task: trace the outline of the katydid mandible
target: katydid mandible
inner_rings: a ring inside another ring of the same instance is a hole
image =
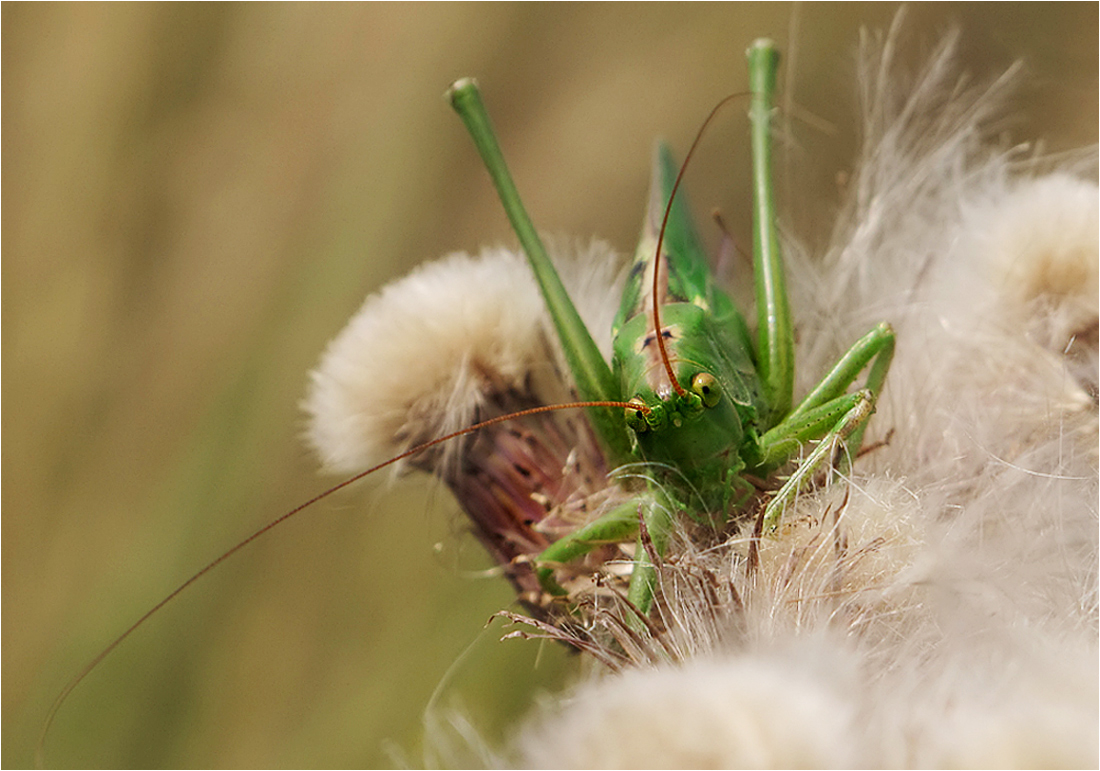
[[[749,49],[751,143],[753,163],[753,257],[757,319],[756,341],[729,297],[715,283],[685,205],[673,195],[679,180],[667,150],[662,149],[654,174],[659,211],[650,213],[613,328],[614,354],[610,365],[604,360],[566,293],[523,206],[505,164],[475,82],[467,78],[455,83],[448,95],[475,142],[535,274],[564,349],[580,398],[590,402],[628,402],[627,409],[589,408],[591,422],[614,466],[637,459],[649,465],[655,482],[641,495],[550,545],[537,559],[539,580],[548,592],[563,594],[553,577],[554,566],[572,561],[603,544],[639,538],[627,597],[641,613],[649,612],[656,574],[640,532],[639,516],[658,555],[664,551],[678,513],[721,523],[736,516],[754,489],[746,477],[765,478],[800,453],[805,443],[818,442],[764,508],[763,531],[773,533],[785,508],[845,442],[848,458],[857,454],[865,428],[881,389],[893,354],[895,333],[883,322],[860,339],[793,410],[794,341],[772,199],[770,124],[779,56],[771,40],[757,40]],[[869,370],[862,389],[846,392],[864,369]]]

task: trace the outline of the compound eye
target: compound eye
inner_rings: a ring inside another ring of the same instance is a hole
[[[629,407],[625,409],[625,416],[627,425],[637,433],[641,433],[649,430],[649,426],[641,409],[635,409]],[[634,397],[627,403],[636,404],[645,407],[644,401],[639,397]]]
[[[719,385],[716,379],[708,373],[702,372],[695,375],[692,379],[691,387],[693,392],[699,396],[706,407],[713,407],[721,400],[721,393]]]

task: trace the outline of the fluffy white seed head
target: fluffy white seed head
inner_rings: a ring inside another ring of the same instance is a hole
[[[524,736],[520,767],[543,768],[815,768],[822,757],[834,758],[844,768],[846,758],[857,758],[850,741],[855,712],[843,686],[851,679],[852,666],[845,657],[822,661],[820,651],[806,645],[775,655],[696,659],[678,667],[633,670],[603,683],[597,695],[589,691],[556,706],[552,718]]]
[[[471,424],[488,391],[532,386],[548,405],[569,399],[569,382],[542,298],[523,254],[499,248],[483,250],[476,258],[460,252],[423,266],[369,298],[343,331],[333,340],[313,374],[303,407],[309,417],[307,440],[327,469],[342,473],[359,472],[412,446]],[[604,242],[580,245],[550,241],[550,248],[576,305],[604,352],[609,352],[616,280],[622,263]]]

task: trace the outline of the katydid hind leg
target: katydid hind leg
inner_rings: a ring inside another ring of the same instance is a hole
[[[774,424],[790,410],[793,397],[794,369],[794,338],[783,264],[777,231],[772,179],[771,144],[771,120],[779,57],[773,41],[761,39],[754,42],[747,52],[752,100],[750,112],[753,188],[753,244],[754,278],[757,315],[757,365],[771,409],[766,423]]]
[[[619,387],[608,364],[603,357],[565,289],[523,204],[507,166],[475,80],[467,78],[454,83],[448,93],[451,104],[464,122],[488,170],[506,213],[530,263],[556,329],[580,398],[585,401],[620,401]],[[630,455],[622,409],[592,408],[589,412],[592,423],[614,465],[624,462]]]

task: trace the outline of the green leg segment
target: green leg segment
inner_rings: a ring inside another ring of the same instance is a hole
[[[894,352],[895,334],[890,325],[883,322],[858,340],[842,357],[832,369],[788,416],[789,420],[842,394],[854,381],[871,360],[876,359],[864,387],[876,394],[879,392]]]
[[[806,441],[821,440],[805,459],[766,507],[764,518],[764,532],[774,531],[784,510],[824,463],[831,461],[839,444],[844,441],[847,451],[840,467],[847,468],[850,458],[858,454],[869,417],[873,413],[891,363],[895,346],[895,333],[888,323],[881,323],[853,345],[833,368],[788,416],[760,438],[760,465],[769,468],[779,465],[797,453]],[[863,389],[853,394],[844,393],[864,369],[869,368]]]
[[[888,323],[883,322],[865,335],[849,349],[835,366],[787,417],[783,422],[798,421],[823,404],[840,396],[855,380],[861,371],[870,364],[867,378],[863,388],[871,393],[876,403],[893,357],[895,346],[895,332]],[[847,442],[850,457],[857,455],[861,446],[865,428],[865,423],[854,430]]]
[[[639,501],[631,501],[621,505],[585,526],[561,538],[540,554],[537,561],[540,565],[535,572],[545,591],[555,595],[565,595],[566,591],[554,580],[553,574],[555,567],[579,558],[608,543],[621,543],[634,537],[639,528]]]
[[[818,443],[767,505],[763,520],[763,530],[765,534],[774,532],[783,513],[801,490],[808,486],[814,475],[824,464],[830,462],[841,443],[852,436],[857,430],[861,432],[874,410],[874,398],[870,391],[862,390],[852,395],[838,398],[835,403],[840,404],[855,400],[835,425]]]
[[[630,603],[641,613],[647,616],[652,604],[656,583],[656,570],[640,532],[635,553],[635,561],[627,597]],[[664,554],[672,532],[676,509],[668,499],[652,501],[644,513],[647,532],[653,549],[659,556]],[[643,626],[641,620],[631,617],[631,624],[637,627]]]
[[[617,382],[566,291],[521,200],[503,156],[476,83],[471,79],[463,79],[454,83],[448,93],[451,104],[465,124],[489,172],[507,215],[526,254],[556,328],[580,397],[587,401],[620,401]],[[610,454],[613,466],[628,460],[630,453],[622,409],[589,408],[589,416],[605,448]]]
[[[753,249],[758,329],[757,355],[759,372],[771,407],[770,422],[777,421],[791,409],[794,375],[794,354],[793,331],[777,230],[772,188],[771,139],[771,118],[779,58],[779,54],[772,41],[761,39],[754,42],[747,52],[752,101],[750,110],[753,177]]]
[[[536,574],[545,591],[562,597],[567,592],[555,581],[553,573],[556,567],[579,558],[608,543],[620,543],[637,536],[635,562],[627,598],[642,614],[647,614],[651,606],[656,582],[656,571],[652,560],[639,532],[639,516],[645,517],[646,529],[653,549],[659,556],[665,552],[673,527],[677,506],[663,496],[632,501],[617,507],[605,515],[554,543],[539,556]]]
[[[781,465],[800,452],[805,443],[823,438],[833,431],[847,413],[863,401],[873,402],[873,395],[866,390],[838,397],[820,406],[802,413],[795,418],[786,420],[764,434],[759,441],[759,459],[755,465],[768,472]]]

